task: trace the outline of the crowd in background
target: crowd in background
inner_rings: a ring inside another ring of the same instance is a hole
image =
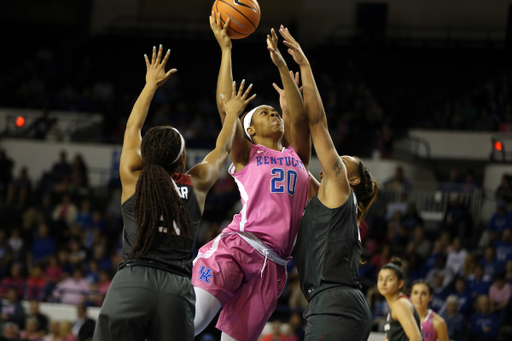
[[[29,180],[30,168],[21,168],[17,174],[13,174],[14,165],[8,153],[0,151],[0,297],[5,301],[0,314],[4,337],[37,340],[86,340],[89,336],[80,337],[79,330],[86,320],[83,313],[87,306],[100,306],[121,258],[122,215],[120,210],[121,192],[119,178],[110,179],[107,195],[98,195],[90,185],[87,163],[80,155],[55,154],[55,164],[34,182]],[[376,274],[394,256],[401,256],[405,263],[407,289],[415,279],[425,278],[435,290],[430,306],[446,320],[451,340],[496,340],[511,322],[512,250],[512,178],[505,174],[496,193],[496,212],[484,230],[479,229],[466,202],[460,201],[461,195],[472,195],[481,188],[472,170],[454,169],[447,178],[439,181],[439,191],[450,199],[440,223],[428,227],[411,196],[415,189],[400,167],[380,187],[384,189],[361,228],[365,264],[360,267],[361,283],[374,313],[374,331],[382,331],[389,308],[376,289]],[[436,106],[423,108],[414,96],[395,89],[398,98],[383,96],[382,85],[371,81],[374,69],[360,60],[354,62],[345,56],[334,70],[330,64],[320,62],[327,49],[311,51],[317,82],[323,98],[333,139],[340,153],[368,157],[376,148],[383,157],[391,157],[393,141],[401,130],[416,127],[444,129],[512,132],[509,79],[506,72],[480,81],[458,93],[445,94]],[[63,45],[41,46],[0,76],[0,107],[40,109],[41,117],[19,131],[23,137],[60,141],[62,137],[52,110],[102,113],[104,123],[96,130],[75,131],[73,138],[82,141],[121,144],[125,123],[136,96],[143,85],[144,64],[140,56],[148,50],[147,42],[135,41],[125,47],[126,59],[123,64],[139,70],[128,73],[113,66],[118,61],[104,58],[112,48],[107,41],[90,41],[82,46]],[[218,66],[213,64],[200,83],[208,90],[198,91],[197,77],[189,76],[186,65],[202,65],[204,56],[171,56],[170,65],[181,70],[155,96],[146,127],[171,124],[182,132],[189,148],[211,148],[221,126],[212,97]],[[289,278],[274,315],[272,334],[263,336],[262,340],[301,341],[304,337],[302,313],[307,303],[300,290],[297,273],[293,261],[288,264]],[[240,209],[238,189],[233,180],[224,174],[210,191],[197,237],[196,249],[213,239]],[[278,96],[270,85],[262,81],[278,77],[265,49],[255,45],[244,46],[259,51],[255,57],[268,62],[257,69],[251,67],[251,60],[235,59],[235,78],[238,67],[250,70],[242,75],[258,87],[258,103],[271,103],[278,107]],[[36,302],[55,302],[77,305],[79,326],[72,321],[42,321]],[[408,97],[418,111],[427,110],[420,118],[403,120],[400,111],[410,113],[411,106],[397,107],[392,101],[407,103]],[[215,340],[214,332],[207,330],[200,340]],[[30,311],[24,311],[20,300],[32,301]],[[394,197],[398,192],[398,200],[389,200],[389,193]],[[398,85],[405,88],[411,85],[404,81]]]

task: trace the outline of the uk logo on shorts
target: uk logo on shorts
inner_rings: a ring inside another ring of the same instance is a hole
[[[206,268],[203,264],[200,269],[200,275],[199,280],[200,280],[206,283],[210,284],[210,278],[213,277],[213,274],[211,274],[212,270],[208,268]]]

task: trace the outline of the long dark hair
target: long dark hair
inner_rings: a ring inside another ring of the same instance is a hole
[[[392,257],[391,261],[387,264],[382,267],[380,271],[387,269],[392,270],[395,274],[397,276],[398,282],[403,281],[405,281],[405,276],[404,272],[402,268],[402,262],[400,258],[398,257]],[[400,291],[404,290],[405,285],[405,283],[403,287],[398,290]]]
[[[424,279],[421,279],[414,281],[412,287],[416,286],[414,285],[419,285],[421,284],[426,286],[428,290],[429,294],[429,296],[433,295],[433,289],[431,284],[429,283]]]
[[[358,202],[358,215],[357,220],[360,224],[364,219],[370,207],[376,198],[379,190],[376,180],[372,178],[372,176],[368,168],[364,164],[361,160],[359,160],[358,169],[360,179],[360,183],[358,185],[352,186]]]
[[[143,167],[136,185],[134,200],[134,214],[137,225],[136,240],[128,258],[142,257],[154,246],[159,242],[162,235],[158,227],[167,227],[167,234],[179,242],[181,238],[190,238],[189,224],[190,216],[187,208],[176,190],[169,174],[176,173],[181,164],[179,161],[173,162],[179,155],[181,148],[181,135],[171,127],[160,126],[151,129],[145,134],[141,144],[141,155],[143,163]],[[174,226],[174,222],[179,229],[179,236]]]

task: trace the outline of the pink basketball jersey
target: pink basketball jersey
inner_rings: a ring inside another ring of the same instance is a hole
[[[422,323],[422,332],[423,330],[424,341],[437,341],[437,333],[434,327],[433,322],[433,312],[430,308],[427,315],[425,319]]]
[[[236,172],[233,164],[229,167],[229,172],[233,177],[239,188],[243,207],[239,214],[235,215],[232,222],[223,232],[251,232],[284,258],[289,256],[295,243],[299,225],[307,200],[310,178],[302,162],[292,147],[284,148],[281,152],[259,145],[251,145],[249,162],[240,172]]]

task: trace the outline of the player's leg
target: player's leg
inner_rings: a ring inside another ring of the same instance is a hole
[[[196,298],[196,311],[194,321],[195,335],[197,335],[203,331],[213,319],[220,309],[221,308],[221,304],[217,298],[205,290],[200,288],[194,287]]]
[[[223,332],[221,336],[221,341],[238,341],[235,339]]]

